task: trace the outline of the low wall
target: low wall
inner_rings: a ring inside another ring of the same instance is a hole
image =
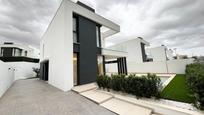
[[[186,65],[190,64],[194,62],[194,59],[181,59],[177,60],[173,60],[167,61],[168,69],[169,73],[173,73],[184,74],[185,73]]]
[[[133,73],[131,72],[135,73],[133,72],[144,73],[167,73],[166,66],[167,65],[163,62],[146,62],[144,63],[127,63],[128,71],[128,72]]]
[[[33,68],[38,68],[40,67],[39,63],[25,62],[8,62],[5,64],[9,64],[8,65],[15,69],[14,76],[15,80],[30,78],[34,77],[37,75],[35,74],[37,73],[33,72]]]
[[[0,62],[0,97],[3,95],[12,84],[14,81],[14,71],[11,67],[10,69],[10,66],[5,63],[1,61]]]
[[[141,63],[131,62],[131,63],[129,62],[127,63],[128,73],[170,73],[183,74],[185,73],[185,69],[187,64],[193,63],[193,59],[180,59],[178,60],[161,61],[155,62],[149,62]],[[106,68],[106,72],[109,73],[113,72],[117,72],[117,66],[115,65],[107,65]]]

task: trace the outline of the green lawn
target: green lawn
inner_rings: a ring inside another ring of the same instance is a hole
[[[186,82],[185,75],[183,75],[179,74],[181,75],[176,75],[174,79],[168,84],[162,92],[161,94],[161,98],[173,100],[182,102],[191,103],[193,102],[194,98],[190,96],[191,94],[190,90],[187,87]]]

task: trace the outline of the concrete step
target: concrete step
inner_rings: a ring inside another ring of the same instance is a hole
[[[97,89],[97,87],[98,87],[96,83],[88,83],[90,84],[81,85],[73,87],[72,90],[78,93],[80,93],[85,92],[90,90]]]
[[[113,96],[109,94],[103,93],[96,90],[92,90],[88,91],[81,93],[80,94],[85,97],[97,103],[98,104],[100,104],[112,98],[113,98]]]
[[[101,106],[102,106],[113,112],[114,112],[120,115],[151,115],[152,111],[152,110],[138,106],[121,100],[116,98],[113,98],[101,104]]]

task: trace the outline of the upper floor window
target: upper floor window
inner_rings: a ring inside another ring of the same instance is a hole
[[[73,42],[76,43],[78,42],[78,35],[77,32],[78,34],[77,29],[77,18],[75,17],[73,17]]]
[[[96,26],[96,37],[97,47],[101,47],[100,32],[100,27],[98,26]]]
[[[14,48],[13,53],[14,53],[13,56],[22,56],[22,49],[20,49]]]

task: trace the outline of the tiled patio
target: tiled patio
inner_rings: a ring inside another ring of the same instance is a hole
[[[185,109],[180,108],[164,104],[158,103],[159,100],[151,101],[144,98],[145,99],[139,99],[135,98],[135,96],[119,92],[112,91],[108,92],[107,91],[98,89],[95,85],[93,87],[93,84],[85,84],[87,85],[83,85],[77,86],[78,87],[71,89],[83,96],[89,99],[103,107],[111,111],[120,115],[162,115],[187,115],[191,114],[196,115],[203,115],[203,113],[198,111],[192,111]]]

